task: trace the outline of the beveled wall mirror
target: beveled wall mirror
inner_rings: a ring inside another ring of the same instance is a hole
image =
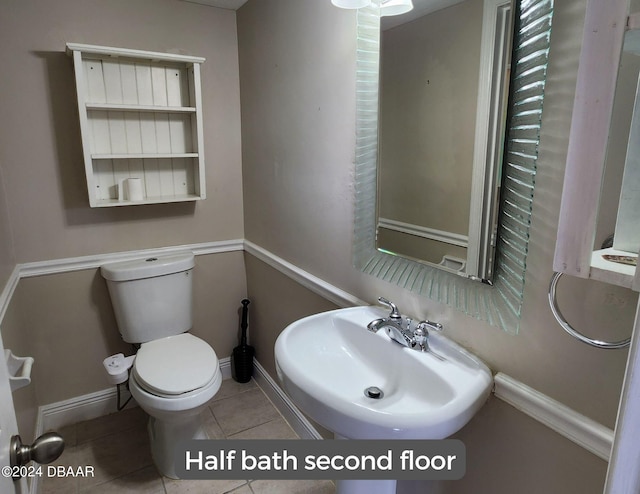
[[[499,141],[504,142],[504,151],[501,155],[502,166],[498,172],[501,186],[493,282],[493,287],[473,281],[468,278],[417,260],[410,256],[393,255],[377,248],[378,213],[377,208],[379,166],[379,113],[380,19],[377,5],[358,10],[357,97],[357,123],[355,179],[356,193],[354,243],[353,250],[355,266],[367,273],[447,304],[510,332],[517,332],[522,301],[529,230],[549,46],[553,5],[553,0],[518,0],[514,6],[514,29],[509,103],[507,107],[506,132],[499,134]],[[445,213],[447,204],[437,204]]]

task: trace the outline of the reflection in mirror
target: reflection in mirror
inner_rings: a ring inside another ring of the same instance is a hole
[[[382,252],[376,248],[377,217],[378,107],[380,26],[379,7],[374,6],[358,10],[356,122],[355,209],[353,255],[354,265],[366,273],[446,304],[510,332],[518,331],[524,284],[529,231],[548,55],[553,7],[553,0],[519,0],[514,7],[515,28],[507,122],[503,160],[493,288],[424,263]],[[446,200],[432,206],[445,211],[452,204]]]
[[[449,271],[479,280],[491,280],[493,263],[499,178],[504,140],[512,31],[511,0],[449,0],[437,3],[435,11],[428,8],[434,5],[433,0],[415,0],[415,9],[408,14],[381,18],[380,91],[377,246],[380,250],[425,262]]]
[[[633,266],[640,248],[640,233],[637,227],[640,221],[640,154],[640,87],[639,83],[640,67],[640,30],[634,29],[626,32],[618,71],[605,165],[605,173],[603,191],[599,214],[595,250],[599,249],[604,236],[612,240],[603,244],[604,249],[599,254],[605,259],[621,264],[620,269],[633,273],[633,268],[625,268],[624,265]],[[618,202],[616,193],[608,192],[621,191]]]

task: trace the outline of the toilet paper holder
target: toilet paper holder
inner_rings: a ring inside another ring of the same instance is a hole
[[[34,361],[33,357],[19,357],[13,354],[10,349],[5,349],[4,354],[9,376],[10,388],[12,392],[30,384],[31,380],[31,371]]]

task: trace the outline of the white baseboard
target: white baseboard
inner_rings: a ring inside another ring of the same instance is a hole
[[[606,461],[609,460],[613,438],[613,431],[565,406],[543,394],[504,374],[498,373],[495,377],[495,396],[506,402]],[[117,411],[116,387],[108,389],[39,407],[36,426],[36,437],[49,430],[55,430],[75,423],[100,417]],[[300,438],[307,439],[322,439],[322,437],[257,360],[254,360],[254,379]],[[220,367],[224,380],[231,378],[231,363],[228,357],[220,360]],[[128,406],[138,406],[133,402]]]
[[[55,403],[39,407],[38,411],[35,436],[37,437],[47,431],[56,430],[75,423],[93,419],[117,412],[117,400],[116,387],[107,389]],[[257,383],[299,436],[306,439],[323,439],[320,435],[260,364],[254,359],[254,378]],[[231,366],[230,357],[220,359],[220,367],[224,381],[231,378]],[[134,399],[127,407],[137,406]],[[123,399],[129,397],[128,393]]]
[[[232,377],[231,368],[231,360],[230,356],[225,358],[219,359],[220,371],[221,369],[222,376],[223,381]]]
[[[94,268],[105,262],[138,257],[142,255],[158,255],[187,250],[193,251],[195,255],[201,255],[244,250],[310,290],[342,307],[368,304],[355,296],[307,272],[247,240],[233,240],[109,254],[21,264],[17,265],[7,281],[0,295],[0,323],[20,278]],[[558,402],[498,372],[496,378],[495,395],[543,424],[602,458],[608,461],[614,432]],[[36,425],[36,434],[80,421],[92,419],[114,412],[116,408],[116,387],[40,407]],[[320,437],[306,418],[302,415],[279,387],[257,362],[255,378],[265,392],[301,437],[316,438]],[[230,358],[220,360],[223,379],[231,378]]]
[[[116,387],[107,389],[42,406],[38,407],[38,412],[35,433],[36,437],[49,430],[56,430],[75,423],[100,417],[117,411],[117,398]]]
[[[36,437],[49,430],[55,430],[79,422],[89,420],[117,412],[117,391],[115,386],[110,388],[47,405],[39,407],[37,417],[35,436]],[[231,371],[230,356],[219,360],[220,368],[223,380],[231,378]],[[122,403],[131,395],[123,388]],[[127,407],[137,406],[134,399]]]
[[[253,377],[256,382],[296,433],[302,439],[323,439],[322,437],[313,426],[260,364],[254,358],[254,373]]]

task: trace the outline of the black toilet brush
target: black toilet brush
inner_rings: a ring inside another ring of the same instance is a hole
[[[246,334],[248,325],[247,321],[249,300],[244,298],[242,301],[241,340],[240,345],[234,348],[231,358],[232,370],[232,376],[234,380],[240,383],[245,383],[250,381],[253,371],[253,359],[255,352],[254,348],[247,344],[247,338]]]

